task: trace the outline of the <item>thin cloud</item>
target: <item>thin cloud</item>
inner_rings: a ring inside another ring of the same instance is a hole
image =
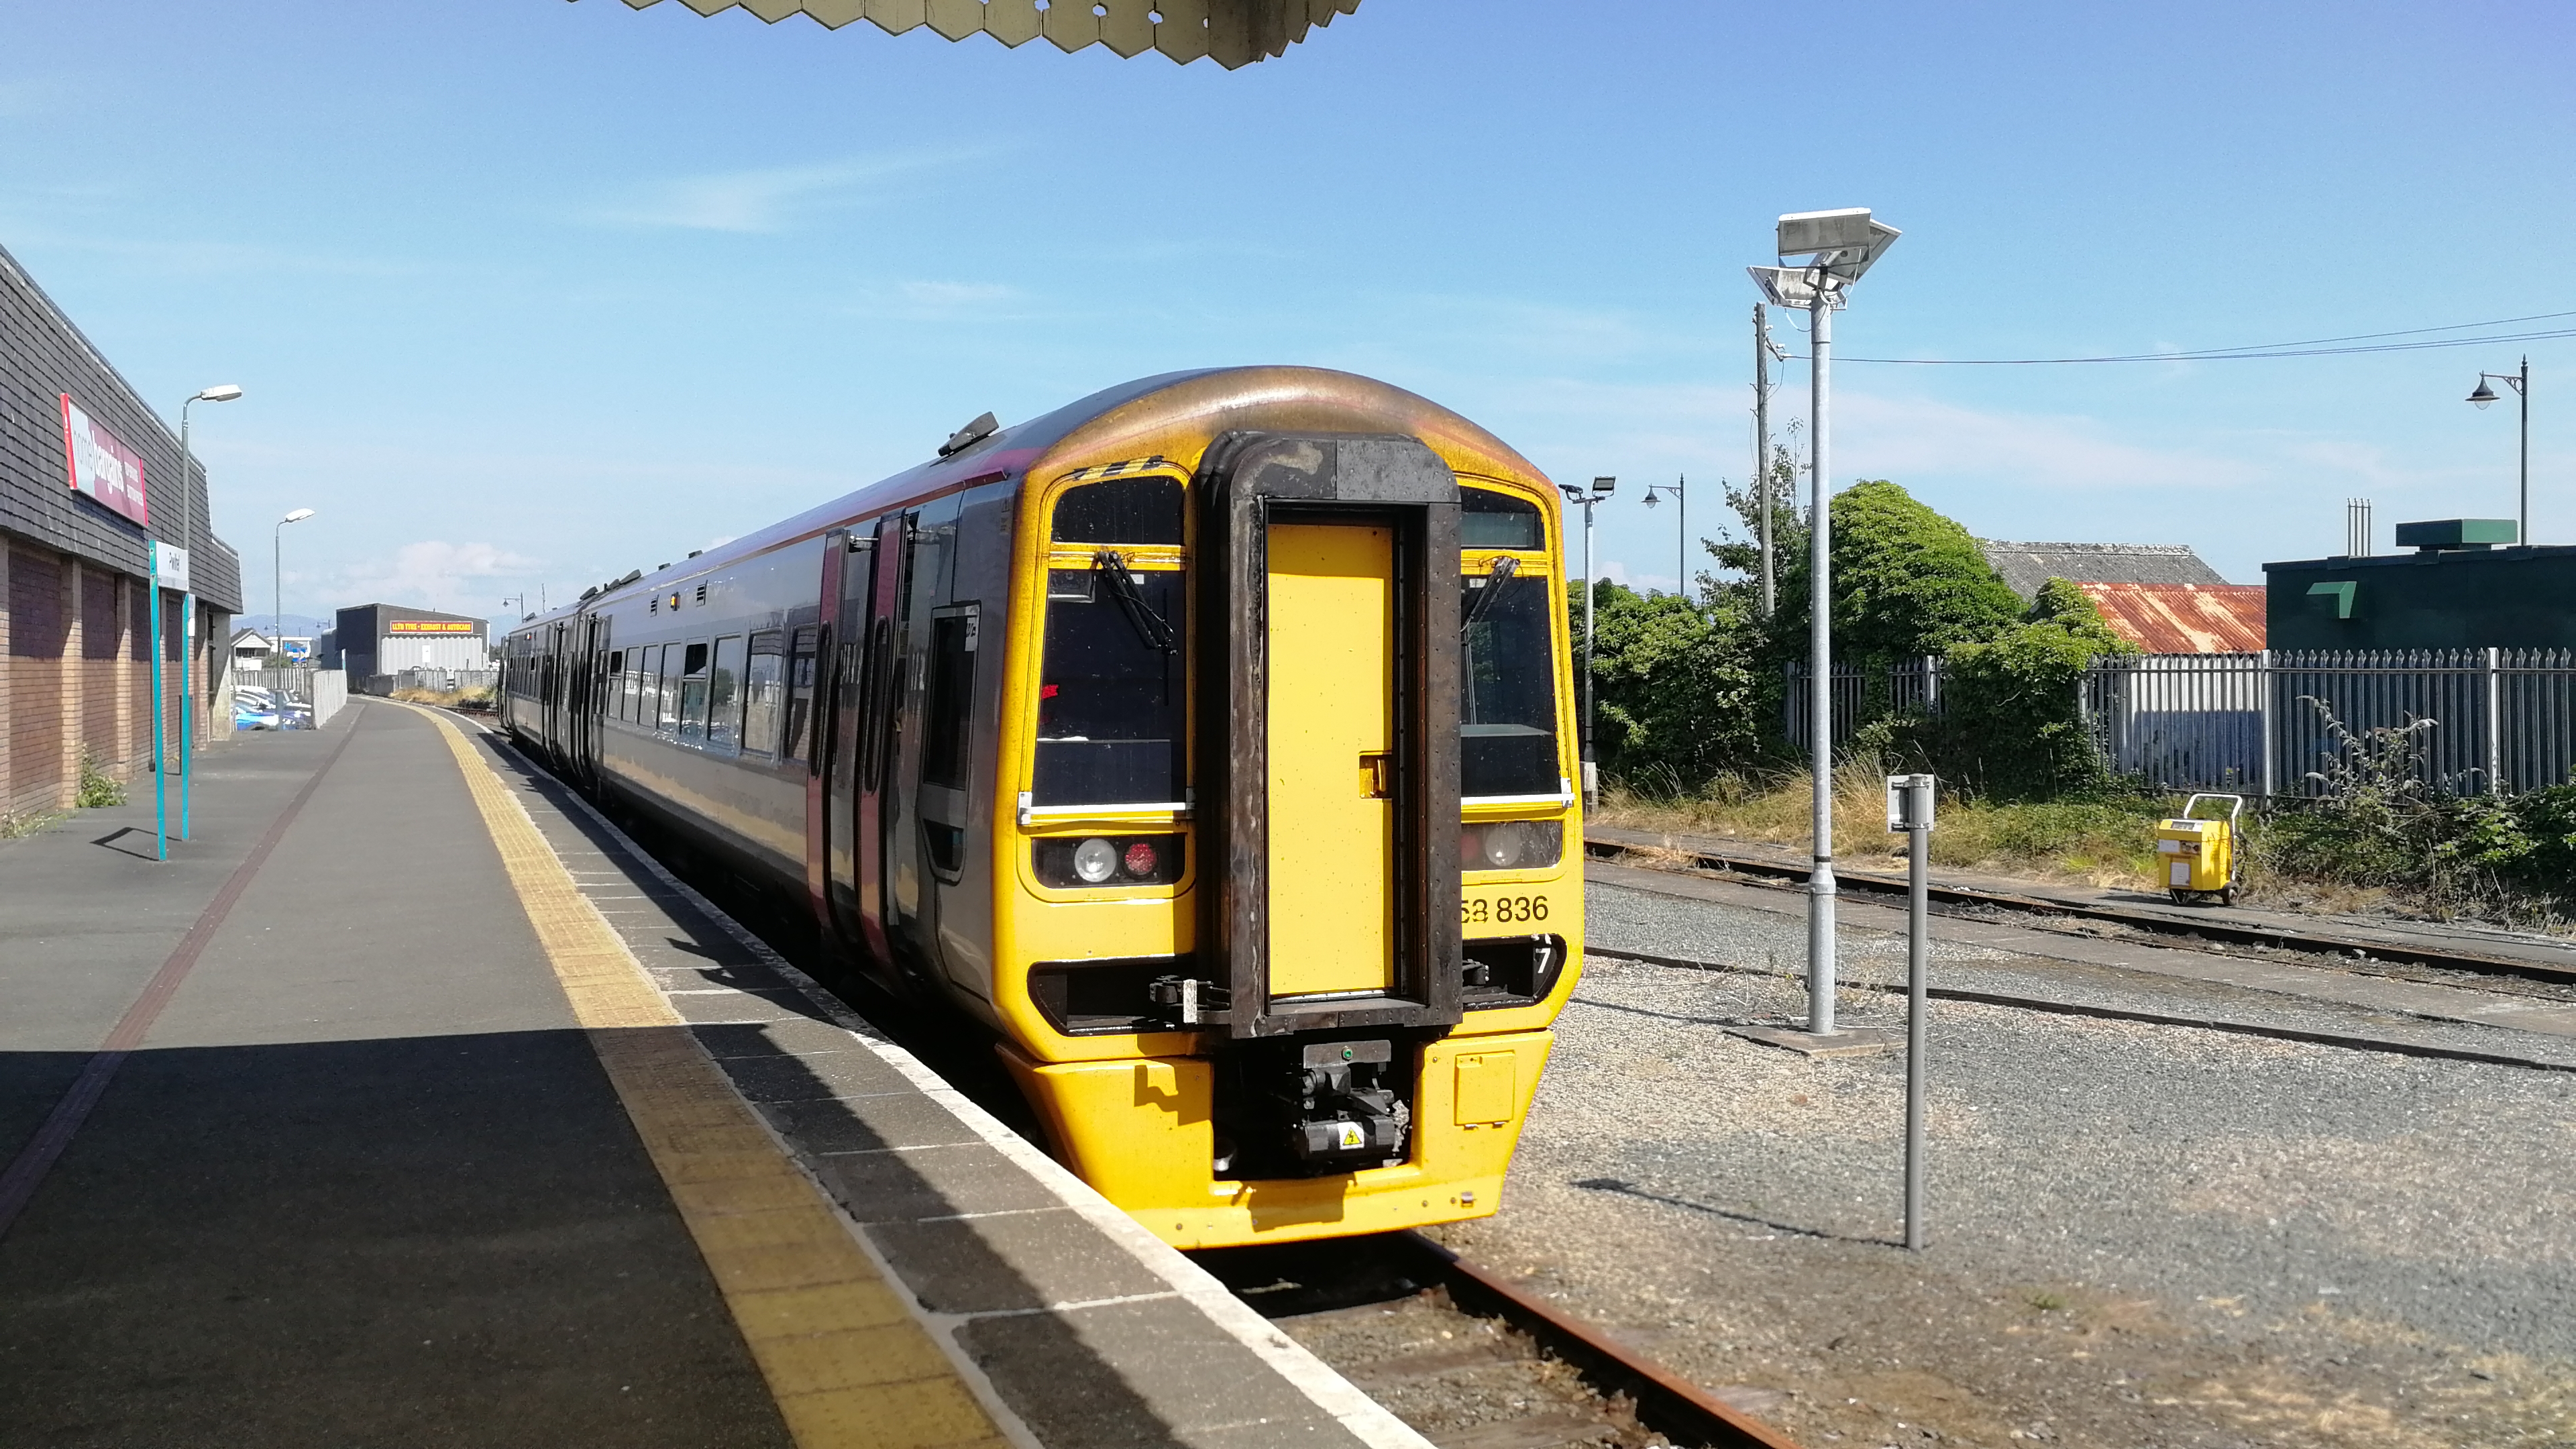
[[[811,215],[860,202],[872,185],[959,158],[953,153],[937,153],[789,167],[760,168],[677,178],[649,185],[628,199],[592,209],[584,218],[595,223],[630,227],[763,234],[784,232]]]
[[[337,597],[354,602],[379,602],[490,618],[500,613],[500,593],[536,576],[542,562],[484,542],[454,543],[432,540],[403,544],[390,555],[333,571],[327,586]]]

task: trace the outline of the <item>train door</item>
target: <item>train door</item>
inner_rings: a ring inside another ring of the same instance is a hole
[[[583,616],[576,626],[584,642],[573,673],[574,689],[569,711],[567,755],[576,777],[595,784],[598,772],[598,721],[606,699],[606,673],[610,620],[602,615]]]
[[[859,619],[864,630],[863,673],[855,714],[852,822],[856,849],[853,868],[859,935],[872,959],[891,969],[895,959],[887,915],[887,805],[893,782],[892,761],[899,746],[903,675],[901,627],[909,564],[912,515],[897,513],[879,521],[873,543],[870,584]]]
[[[828,937],[834,933],[835,915],[831,902],[834,851],[848,852],[846,832],[832,832],[834,711],[830,707],[834,692],[830,675],[846,569],[851,536],[847,530],[835,530],[826,535],[819,580],[817,623],[797,628],[791,644],[789,737],[803,744],[805,767],[805,868],[807,895],[818,926]]]
[[[1459,1021],[1459,489],[1431,450],[1411,438],[1236,434],[1220,439],[1201,471],[1199,670],[1202,849],[1218,857],[1201,876],[1201,949],[1215,948],[1229,1032],[1243,1038],[1325,1028],[1445,1026]]]

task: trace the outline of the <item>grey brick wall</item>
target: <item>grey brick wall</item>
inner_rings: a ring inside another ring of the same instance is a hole
[[[59,397],[68,391],[80,406],[143,458],[152,525],[147,535],[191,548],[193,586],[208,606],[230,615],[242,612],[239,557],[209,529],[206,480],[201,462],[191,465],[191,539],[179,539],[178,439],[4,248],[0,250],[0,528],[137,578],[147,574],[146,530],[68,487]]]

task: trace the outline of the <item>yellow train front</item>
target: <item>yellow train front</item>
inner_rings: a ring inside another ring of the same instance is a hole
[[[1258,367],[1150,379],[984,439],[961,434],[938,462],[689,565],[622,583],[513,639],[510,726],[594,786],[793,888],[856,963],[906,991],[941,996],[989,1031],[1066,1165],[1168,1242],[1194,1248],[1377,1231],[1490,1214],[1581,958],[1580,846],[1558,509],[1548,480],[1482,429],[1409,393],[1345,373]],[[762,606],[761,568],[818,578],[815,607]],[[765,621],[777,643],[730,684],[714,675],[731,628],[756,644]],[[782,741],[748,771],[720,756],[765,728]],[[694,654],[688,616],[719,597]],[[686,669],[703,659],[710,673],[695,706]]]

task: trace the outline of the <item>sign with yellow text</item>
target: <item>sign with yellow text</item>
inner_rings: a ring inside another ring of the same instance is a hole
[[[386,630],[389,635],[417,635],[428,634],[451,635],[470,635],[476,632],[476,622],[467,620],[422,620],[396,619],[387,621]]]

